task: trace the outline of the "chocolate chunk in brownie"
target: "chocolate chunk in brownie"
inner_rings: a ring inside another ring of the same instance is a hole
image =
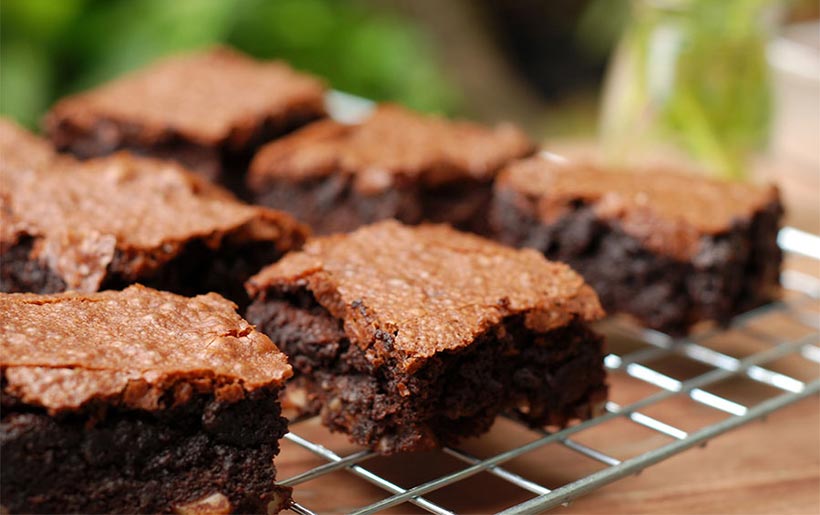
[[[266,336],[258,332],[235,312],[235,306],[215,293],[188,298],[135,285],[124,290],[85,294],[1,294],[0,355],[2,415],[0,419],[0,502],[5,513],[265,513],[286,507],[291,492],[275,485],[274,459],[288,422],[280,416],[279,391],[292,372],[285,357]]]
[[[13,165],[13,160],[0,160],[0,291],[47,293],[69,289],[84,291],[118,288],[137,282],[180,293],[192,294],[218,290],[241,304],[246,299],[243,282],[271,260],[300,245],[307,230],[285,213],[241,203],[228,192],[185,170],[175,163],[137,157],[124,153],[82,162],[63,156],[25,167]]]
[[[386,220],[350,233],[311,239],[301,252],[294,252],[250,279],[247,285],[253,301],[246,314],[250,322],[277,341],[295,368],[295,379],[289,388],[289,399],[301,399],[304,412],[317,411],[329,429],[348,433],[353,441],[386,454],[432,448],[487,431],[499,413],[509,411],[532,425],[562,425],[571,419],[589,417],[607,397],[602,357],[602,340],[587,324],[603,315],[594,291],[566,265],[548,262],[536,251],[512,249],[441,225],[406,226]]]
[[[217,48],[206,51],[169,58],[92,90],[60,100],[46,117],[45,128],[57,147],[83,158],[105,155],[122,148],[157,157],[175,159],[210,178],[230,184],[241,184],[241,177],[253,152],[262,144],[324,115],[324,87],[319,80],[293,70],[283,62],[260,62],[226,48]]]
[[[724,182],[668,170],[629,171],[604,169],[590,164],[568,162],[542,155],[509,166],[499,176],[495,186],[492,218],[498,240],[510,244],[538,249],[550,259],[566,262],[581,273],[597,292],[606,311],[628,313],[646,326],[675,334],[683,334],[699,321],[712,320],[725,324],[738,313],[771,300],[777,295],[779,274],[782,257],[776,239],[783,210],[776,187]]]
[[[450,121],[437,117],[417,114],[397,106],[383,105],[360,124],[346,125],[330,120],[320,121],[289,136],[266,145],[253,160],[247,177],[249,194],[258,203],[290,212],[321,234],[350,231],[361,225],[388,218],[394,218],[411,225],[426,221],[450,223],[461,229],[483,232],[486,227],[486,215],[491,195],[491,184],[497,170],[513,159],[530,154],[534,147],[526,136],[513,126],[505,124],[490,128],[471,123]]]

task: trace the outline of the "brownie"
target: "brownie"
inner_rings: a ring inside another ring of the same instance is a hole
[[[442,225],[405,226],[394,221],[383,221],[349,233],[310,239],[301,252],[293,252],[250,279],[247,286],[253,301],[246,314],[248,320],[274,339],[291,360],[296,377],[288,389],[288,401],[306,413],[318,412],[329,429],[349,434],[351,440],[383,454],[429,449],[488,431],[498,413],[509,412],[533,426],[566,424],[569,419],[589,417],[604,402],[607,390],[602,360],[602,339],[587,324],[603,315],[594,291],[566,265],[548,262],[537,251],[513,249]]]
[[[15,170],[39,167],[55,159],[56,155],[55,149],[45,140],[31,133],[11,120],[0,117],[0,167],[9,170]]]
[[[449,223],[461,229],[484,232],[491,193],[491,184],[497,170],[511,160],[532,153],[534,147],[524,134],[508,123],[490,128],[467,122],[449,121],[439,117],[418,114],[393,105],[382,105],[360,124],[347,125],[331,120],[317,122],[289,136],[265,145],[253,160],[247,178],[248,193],[256,203],[287,211],[308,224],[319,234],[346,232],[381,219],[394,218],[410,225],[425,221]]]
[[[22,166],[26,159],[34,161],[35,153],[29,153],[24,145],[14,146],[14,141],[32,140],[32,136],[18,128],[14,131],[2,130],[0,170],[0,291],[46,293],[68,290],[91,291],[120,288],[136,282],[179,293],[192,294],[217,291],[242,304],[246,299],[243,283],[252,274],[287,251],[300,245],[307,230],[285,213],[241,203],[224,190],[172,163],[123,153],[81,162],[65,156],[55,157],[39,156],[39,165]]]
[[[783,209],[775,186],[723,182],[667,169],[648,170],[644,172],[606,169],[586,163],[575,163],[542,155],[511,165],[500,174],[495,186],[492,219],[500,242],[537,249],[551,259],[565,262],[581,273],[596,290],[606,311],[627,313],[645,326],[676,335],[685,334],[699,321],[710,320],[724,324],[739,313],[776,297],[782,256],[776,240]]]
[[[188,298],[135,285],[124,290],[97,293],[23,294],[0,294],[0,340],[3,350],[0,356],[2,415],[0,419],[0,502],[4,513],[265,513],[285,508],[289,503],[290,489],[275,486],[274,458],[288,422],[280,414],[278,394],[292,372],[283,353],[235,312],[235,305],[214,293]]]
[[[206,51],[168,58],[141,70],[88,91],[63,99],[56,104],[45,119],[45,128],[57,148],[83,158],[106,155],[122,148],[157,157],[176,159],[186,166],[228,184],[240,184],[249,159],[260,145],[324,115],[324,87],[319,80],[293,70],[283,62],[260,62],[227,48],[215,48]]]

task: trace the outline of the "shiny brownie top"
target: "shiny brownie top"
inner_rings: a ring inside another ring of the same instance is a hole
[[[719,234],[728,231],[738,222],[747,223],[756,212],[779,202],[778,189],[770,185],[722,181],[669,169],[621,170],[604,168],[588,163],[567,161],[548,156],[536,156],[510,165],[500,173],[495,186],[496,198],[509,197],[510,193],[519,195],[519,202],[526,200],[535,215],[545,223],[552,223],[581,206],[591,206],[598,218],[616,221],[625,232],[639,239],[649,248],[685,260],[697,255],[702,236]]]
[[[533,144],[520,130],[509,124],[502,124],[492,128],[469,122],[447,120],[437,116],[419,114],[395,105],[382,105],[360,124],[347,125],[331,120],[317,122],[291,135],[268,144],[256,156],[249,171],[248,182],[252,190],[264,189],[269,182],[280,180],[303,181],[338,174],[353,176],[353,186],[360,192],[375,194],[407,181],[434,186],[467,179],[485,181],[491,180],[500,167],[512,160],[533,153]]]
[[[283,353],[264,335],[258,332],[237,314],[232,303],[214,293],[188,298],[135,285],[124,290],[85,294],[75,292],[49,295],[23,294],[0,294],[0,310],[4,317],[0,324],[1,364],[4,381],[4,393],[25,404],[43,407],[52,414],[79,409],[94,401],[107,405],[153,411],[187,402],[195,393],[209,393],[228,403],[239,401],[248,393],[261,388],[279,388],[292,372]]]
[[[515,250],[479,237],[459,232],[442,225],[405,226],[391,220],[364,227],[347,235],[336,235],[309,240],[302,251],[290,253],[249,280],[247,287],[251,296],[260,300],[294,290],[307,289],[330,314],[343,322],[347,336],[364,350],[371,360],[394,360],[406,371],[416,370],[425,359],[441,352],[455,351],[467,347],[484,332],[495,329],[507,316],[525,316],[525,325],[536,332],[545,332],[567,325],[573,320],[592,321],[603,315],[597,296],[581,277],[564,264],[550,262],[533,250]]]
[[[60,100],[45,119],[48,131],[53,132],[59,124],[65,124],[81,131],[89,131],[99,124],[113,123],[126,126],[138,133],[135,137],[147,144],[177,136],[204,146],[223,145],[240,147],[247,142],[263,123],[284,123],[292,116],[313,118],[324,114],[324,85],[317,79],[295,71],[281,61],[258,61],[232,50],[218,47],[210,50],[168,58],[91,90]]]
[[[285,213],[241,203],[225,190],[211,184],[173,163],[135,156],[124,153],[82,162],[66,157],[45,158],[35,166],[20,167],[14,165],[14,160],[0,159],[0,244],[10,247],[29,238],[34,239],[30,258],[40,260],[64,280],[69,290],[96,291],[116,258],[119,273],[136,279],[157,270],[180,253],[188,241],[199,238],[212,247],[218,247],[225,238],[240,241],[271,241],[283,252],[300,245],[308,230]],[[18,137],[34,138],[17,127]]]

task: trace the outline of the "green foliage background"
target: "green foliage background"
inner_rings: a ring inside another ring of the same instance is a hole
[[[379,100],[394,100],[418,109],[451,113],[458,111],[464,100],[437,62],[432,41],[420,27],[393,13],[379,11],[352,0],[1,0],[0,5],[0,112],[34,128],[47,108],[60,96],[93,86],[164,55],[223,42],[261,58],[283,58],[298,68],[323,76],[335,88]]]

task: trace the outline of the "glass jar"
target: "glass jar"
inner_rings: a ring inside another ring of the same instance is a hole
[[[766,52],[773,2],[769,0],[632,0],[633,15],[613,58],[605,90],[600,128],[605,155],[616,165],[636,164],[656,157],[688,160],[710,173],[727,178],[744,179],[749,157],[767,143],[772,106],[770,80]]]

